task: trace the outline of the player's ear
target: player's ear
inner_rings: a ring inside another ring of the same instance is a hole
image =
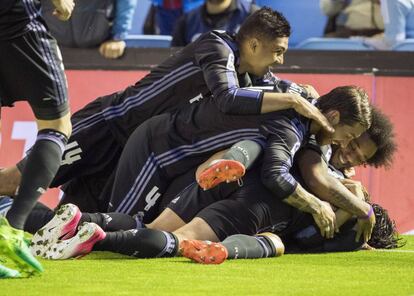
[[[339,124],[340,120],[340,112],[336,110],[330,110],[324,114],[328,120],[331,124],[331,125],[335,125]]]
[[[251,38],[248,43],[250,51],[253,53],[256,53],[258,46],[259,42],[258,39],[254,38]]]

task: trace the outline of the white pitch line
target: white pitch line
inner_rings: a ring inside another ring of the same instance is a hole
[[[404,253],[414,253],[414,250],[398,250],[382,249],[376,249],[372,251],[385,252],[389,252]]]

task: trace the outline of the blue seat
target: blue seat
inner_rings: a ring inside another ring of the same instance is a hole
[[[365,44],[364,44],[362,40],[355,39],[333,38],[310,38],[297,45],[297,49],[321,50],[354,50],[361,51],[372,50],[372,48]]]
[[[292,33],[289,41],[290,47],[294,47],[301,42],[312,37],[322,37],[327,18],[322,12],[319,5],[319,0],[256,0],[256,4],[260,6],[268,6],[282,13],[287,19],[291,25],[292,29]]]
[[[143,26],[148,12],[151,5],[151,0],[138,0],[136,8],[134,12],[131,29],[129,33],[130,34],[134,35],[143,33]]]
[[[169,48],[171,44],[172,37],[168,35],[128,35],[125,41],[128,48],[129,47],[154,48]]]
[[[406,39],[406,40],[399,43],[392,48],[392,50],[399,51],[414,51],[414,39]]]

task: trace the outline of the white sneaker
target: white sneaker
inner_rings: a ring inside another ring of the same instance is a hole
[[[78,258],[82,257],[91,252],[92,249],[95,243],[102,240],[106,237],[106,233],[95,223],[90,223],[84,222],[78,229],[78,233],[73,237],[69,239],[65,240],[60,240],[56,243],[48,248],[43,257],[47,259],[56,259],[54,260],[73,258]]]
[[[65,204],[60,207],[51,221],[50,221],[43,227],[36,232],[33,237],[30,246],[31,251],[34,256],[43,256],[50,246],[56,243],[60,239],[67,239],[71,237],[75,234],[77,226],[81,217],[81,213],[79,209],[76,205],[70,204]]]

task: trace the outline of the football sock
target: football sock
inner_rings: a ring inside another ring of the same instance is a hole
[[[126,214],[120,213],[83,213],[79,224],[81,224],[84,222],[91,222],[95,223],[101,227],[105,231],[110,232],[112,231],[127,230],[139,228],[137,226],[137,222],[134,217],[132,217]]]
[[[140,258],[174,257],[178,251],[178,239],[173,233],[150,229],[137,229],[139,230],[134,230],[111,232],[107,233],[105,239],[96,243],[93,249],[95,251],[109,251]]]
[[[23,170],[21,182],[18,194],[16,196],[12,207],[7,214],[7,218],[11,226],[18,229],[23,229],[26,220],[29,214],[35,205],[41,194],[43,194],[49,186],[57,171],[60,165],[61,159],[67,140],[66,136],[59,132],[52,130],[41,130],[38,134],[37,139],[31,151]]]
[[[271,257],[275,256],[275,249],[266,237],[260,236],[251,236],[238,234],[227,237],[224,241],[220,242],[228,251],[228,259],[247,259],[262,258]]]
[[[223,159],[226,159],[238,161],[243,164],[247,171],[251,166],[259,156],[262,150],[261,146],[257,142],[250,140],[246,140],[235,143],[223,156]]]
[[[37,202],[27,218],[26,222],[25,223],[24,230],[28,232],[33,234],[48,223],[55,216],[55,212],[51,209],[41,203]]]

